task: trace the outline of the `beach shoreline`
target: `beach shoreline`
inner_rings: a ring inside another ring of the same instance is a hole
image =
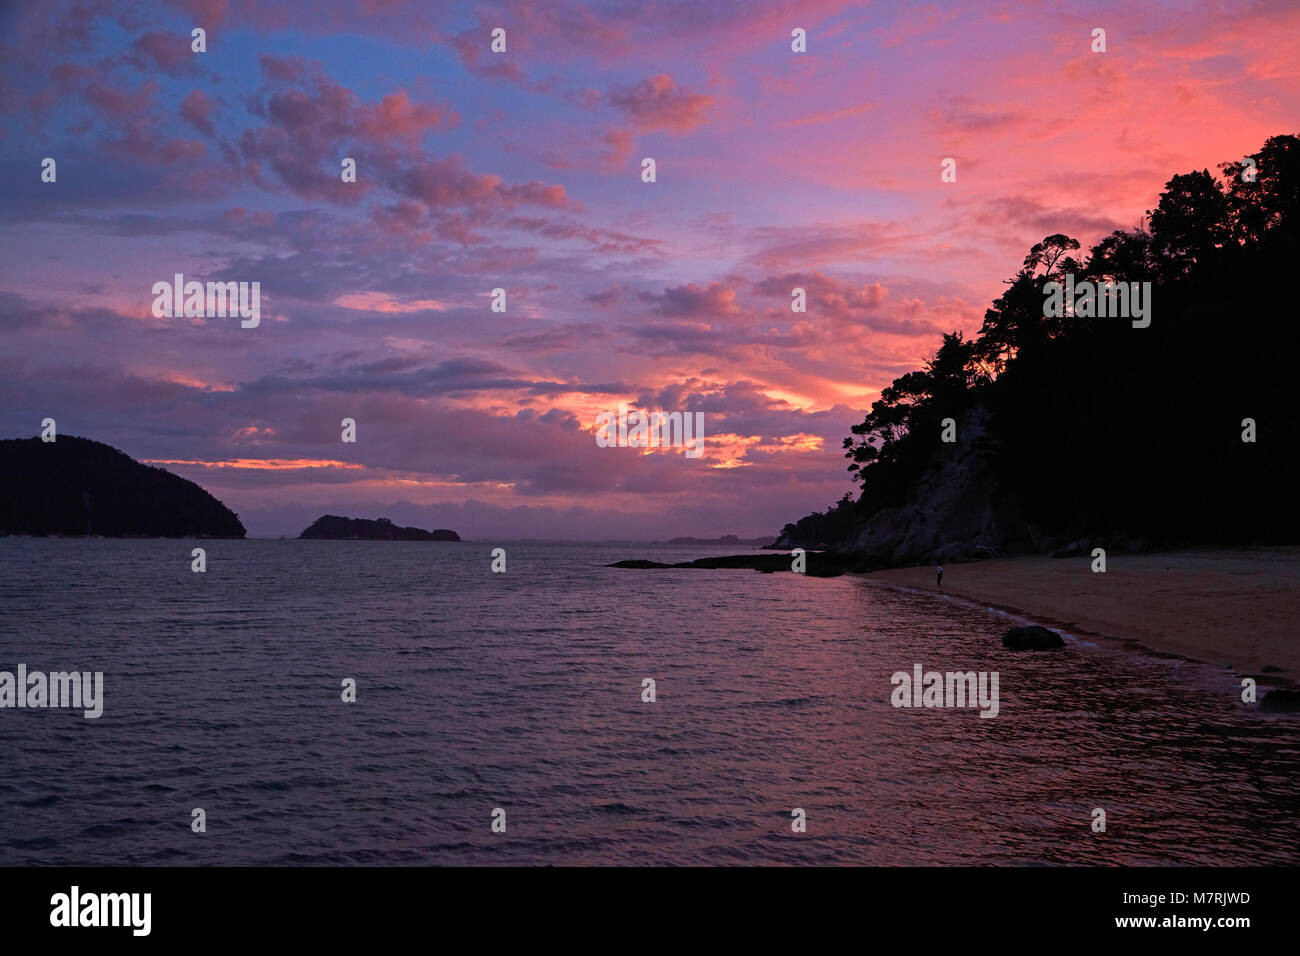
[[[934,566],[889,569],[853,575],[882,585],[962,598],[1012,613],[1065,631],[1133,642],[1153,651],[1224,666],[1272,686],[1294,686],[1300,676],[1300,547],[1194,549],[1130,555],[1109,554],[1105,573],[1092,572],[1092,557],[1050,558],[1041,555],[945,565],[943,587],[936,587]]]

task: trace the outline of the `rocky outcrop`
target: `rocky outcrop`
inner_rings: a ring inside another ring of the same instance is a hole
[[[986,442],[987,412],[976,407],[957,421],[957,442],[942,446],[916,487],[910,503],[881,510],[867,520],[847,549],[872,563],[889,566],[929,563],[950,563],[996,556],[1009,549],[1034,549],[1033,534],[1012,502],[999,500],[997,483]]]
[[[848,496],[824,515],[815,513],[786,526],[772,548],[834,549],[845,553],[863,567],[878,568],[957,563],[1016,554],[1048,554],[1053,557],[1079,557],[1099,547],[1118,553],[1140,553],[1151,549],[1151,542],[1118,529],[1096,528],[1090,536],[1079,537],[1080,528],[1057,528],[1050,532],[1028,518],[1017,494],[1009,490],[1009,485],[1026,485],[1018,476],[999,476],[999,460],[989,433],[990,411],[978,404],[957,416],[956,442],[938,444],[925,469],[909,487],[909,497],[903,504],[880,509],[862,522],[852,512]],[[1028,479],[1050,487],[1054,474],[1042,468]]]
[[[0,440],[0,532],[38,536],[169,537],[243,538],[247,532],[236,514],[198,485],[161,468],[145,465],[109,445],[76,436],[60,435],[50,443],[37,438]]]
[[[1037,625],[1031,625],[1012,628],[1005,633],[1002,639],[1002,643],[1004,647],[1015,650],[1048,649],[1063,647],[1064,642],[1060,635],[1054,631]]]
[[[401,527],[393,524],[389,518],[369,519],[358,519],[324,514],[299,535],[300,539],[428,541],[461,541],[457,532],[446,529],[437,529],[430,531],[414,527]]]

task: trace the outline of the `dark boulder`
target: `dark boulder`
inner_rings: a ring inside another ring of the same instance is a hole
[[[1015,650],[1032,649],[1045,649],[1063,647],[1065,643],[1058,633],[1043,627],[1035,625],[1010,628],[1004,635],[1002,641],[1004,647]]]
[[[1300,691],[1275,689],[1271,691],[1260,700],[1260,710],[1269,713],[1300,713]]]

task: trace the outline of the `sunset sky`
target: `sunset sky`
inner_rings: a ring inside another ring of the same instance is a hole
[[[635,538],[767,534],[852,490],[840,443],[885,385],[932,354],[945,330],[973,331],[1035,240],[1062,231],[1088,244],[1113,229],[1135,227],[1173,173],[1216,167],[1300,126],[1300,4],[1280,3],[1067,3],[877,4],[741,2],[278,3],[84,1],[4,4],[0,30],[0,438],[37,435],[43,417],[200,483],[239,514],[253,536],[294,535],[325,511],[458,530],[465,538]],[[596,447],[595,416],[619,405],[705,413],[705,454]],[[189,279],[261,282],[262,320],[154,318],[152,286],[178,273]],[[790,312],[792,287],[808,289],[808,313]],[[357,444],[340,442],[341,418],[357,419]],[[507,288],[507,313],[489,311],[492,288]],[[340,182],[342,158],[357,159],[358,183]],[[492,28],[507,30],[507,53],[489,52]],[[207,53],[191,53],[190,30],[207,30]],[[641,158],[656,159],[657,183],[641,182]],[[790,51],[793,28],[807,30],[808,53]],[[57,182],[40,182],[42,158],[57,160]],[[957,182],[940,182],[942,158],[957,160]],[[1106,29],[1107,52],[1090,52],[1092,28]]]

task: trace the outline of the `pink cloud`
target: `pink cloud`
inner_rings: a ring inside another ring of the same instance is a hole
[[[179,112],[180,116],[200,131],[208,135],[213,135],[214,131],[210,116],[214,101],[201,90],[196,89],[189,93],[182,102]]]
[[[380,140],[395,140],[414,147],[425,132],[454,121],[456,115],[450,111],[411,101],[404,89],[384,97],[376,107],[360,110],[356,120],[356,127],[362,134]]]
[[[687,132],[706,122],[705,111],[714,104],[714,98],[677,85],[670,74],[657,74],[632,87],[616,87],[609,95],[610,103],[623,112],[636,127],[642,131],[665,130],[680,133]]]
[[[83,98],[98,109],[107,119],[116,122],[121,122],[132,118],[136,119],[151,108],[159,86],[155,80],[148,80],[135,91],[127,90],[100,79],[95,79],[86,84],[80,91]]]
[[[223,24],[229,11],[229,0],[169,0],[170,4],[179,7],[189,13],[194,19],[194,25],[202,27],[210,33]]]
[[[143,69],[156,69],[166,73],[176,72],[182,65],[193,62],[194,54],[191,48],[191,37],[188,33],[150,32],[138,38],[133,45],[136,63]]]
[[[699,287],[694,283],[666,289],[661,295],[642,293],[641,299],[655,304],[656,310],[662,315],[669,317],[719,316],[737,313],[736,291],[718,282],[714,282],[705,287]]]
[[[781,296],[790,299],[792,288],[799,287],[805,289],[810,306],[816,305],[820,313],[840,317],[875,309],[880,306],[889,291],[882,283],[874,282],[858,287],[833,279],[816,270],[806,273],[793,273],[778,277],[773,277],[756,284],[755,290],[763,294]]]
[[[442,160],[429,160],[403,169],[396,175],[395,188],[406,196],[417,199],[430,206],[480,206],[510,208],[523,204],[559,209],[571,206],[562,186],[534,182],[517,185],[505,184],[500,176],[470,172],[460,157],[452,156]]]

